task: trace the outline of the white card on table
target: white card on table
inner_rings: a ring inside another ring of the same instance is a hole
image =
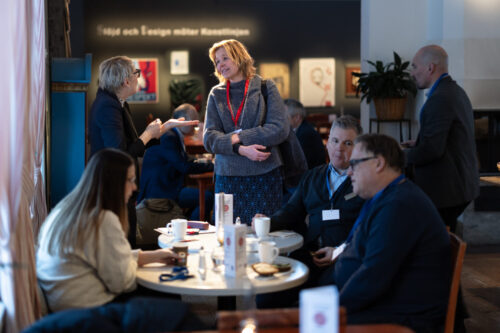
[[[339,323],[339,298],[338,291],[336,286],[328,286],[302,290],[300,293],[300,333],[308,333],[312,332],[317,333],[338,333]]]
[[[323,210],[322,213],[322,219],[323,221],[332,220],[336,220],[340,219],[340,214],[338,209],[333,209],[329,210]]]

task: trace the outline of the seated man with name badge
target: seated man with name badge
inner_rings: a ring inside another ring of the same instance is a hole
[[[347,174],[350,158],[356,137],[361,134],[362,130],[357,119],[351,116],[347,115],[337,119],[332,125],[327,146],[330,162],[307,171],[303,176],[298,187],[288,202],[279,210],[271,216],[271,230],[292,230],[301,234],[304,238],[304,246],[300,249],[293,252],[290,256],[305,263],[309,268],[310,272],[308,281],[306,285],[314,283],[325,266],[329,266],[334,248],[345,241],[360,211],[364,201],[353,192],[351,181]],[[258,298],[258,307],[268,307],[291,306],[290,301],[280,297],[279,300],[283,300],[283,304],[277,304],[278,298],[264,296]]]
[[[367,134],[357,138],[350,162],[349,174],[352,180],[354,192],[366,201],[346,241],[335,250],[331,258],[335,262],[323,274],[319,280],[319,284],[335,284],[339,290],[339,304],[346,308],[348,324],[381,323],[392,323],[408,326],[416,332],[442,332],[445,318],[450,288],[451,259],[450,254],[450,239],[439,214],[431,200],[417,185],[406,179],[402,171],[404,167],[404,154],[395,140],[387,135]]]

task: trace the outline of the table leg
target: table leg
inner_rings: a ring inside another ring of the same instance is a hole
[[[403,142],[403,138],[402,123],[404,121],[400,120],[399,122],[400,136],[400,142]]]
[[[217,307],[219,311],[222,310],[236,310],[236,297],[234,296],[221,296],[217,297]]]
[[[198,179],[199,200],[199,217],[200,221],[204,221],[205,219],[205,184],[203,180],[202,179]]]

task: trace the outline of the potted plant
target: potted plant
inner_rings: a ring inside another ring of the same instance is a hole
[[[356,96],[362,93],[361,101],[366,98],[367,104],[374,100],[377,117],[382,120],[397,120],[402,119],[404,114],[408,93],[410,93],[415,97],[417,90],[416,85],[407,69],[410,61],[402,62],[401,57],[395,52],[393,52],[394,57],[394,61],[385,65],[379,60],[375,62],[367,61],[375,70],[368,73],[352,73],[359,78],[356,90]]]

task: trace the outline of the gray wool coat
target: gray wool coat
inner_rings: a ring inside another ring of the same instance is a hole
[[[251,176],[264,174],[282,165],[282,163],[277,146],[287,138],[290,126],[283,101],[274,83],[270,80],[266,81],[268,94],[267,103],[267,114],[265,110],[266,104],[261,92],[261,78],[256,74],[250,81],[247,96],[239,122],[242,130],[239,134],[241,144],[246,146],[254,144],[259,144],[270,148],[271,156],[263,162],[256,162],[234,153],[231,143],[231,136],[235,128],[227,103],[226,94],[226,84],[221,83],[213,87],[208,97],[203,138],[204,146],[208,152],[216,154],[214,174],[225,176]],[[264,114],[267,118],[263,121]]]

